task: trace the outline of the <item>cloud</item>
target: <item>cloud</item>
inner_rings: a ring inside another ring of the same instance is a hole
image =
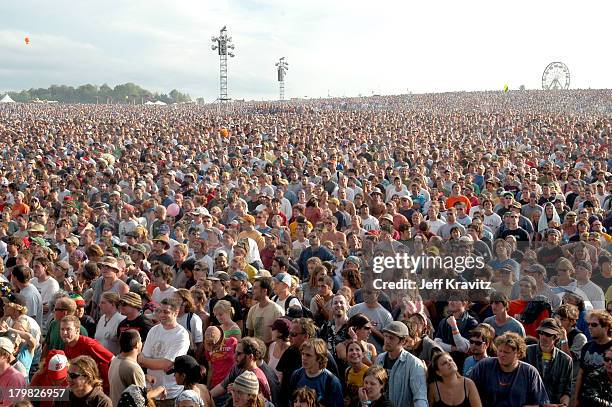
[[[609,3],[593,3],[579,6],[566,0],[530,2],[519,0],[510,5],[481,0],[466,2],[441,1],[432,2],[292,0],[231,0],[207,1],[185,0],[172,4],[159,0],[116,1],[111,4],[90,2],[24,0],[20,3],[0,2],[0,12],[6,22],[0,32],[0,54],[2,58],[0,89],[19,89],[60,84],[78,85],[88,83],[113,85],[130,81],[155,91],[168,91],[174,88],[212,101],[218,96],[219,57],[211,48],[211,36],[217,35],[221,26],[227,25],[236,47],[236,57],[229,60],[229,94],[236,99],[273,99],[279,94],[274,63],[283,55],[290,64],[285,84],[287,97],[389,93],[459,90],[501,89],[505,82],[515,89],[522,84],[538,89],[543,68],[553,60],[563,60],[571,70],[573,87],[608,87],[612,84],[606,70],[611,58],[607,52],[607,19],[612,7]],[[33,43],[26,47],[22,38],[28,34]]]

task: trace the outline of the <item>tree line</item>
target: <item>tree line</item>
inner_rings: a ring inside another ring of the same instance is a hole
[[[167,94],[161,94],[144,89],[133,83],[119,84],[112,88],[106,84],[100,86],[88,84],[75,87],[63,85],[52,85],[48,88],[43,88],[24,90],[17,92],[8,92],[11,98],[17,102],[30,102],[35,100],[48,101],[55,101],[65,103],[101,103],[138,104],[150,101],[161,101],[167,103],[177,103],[190,102],[191,98],[188,94],[184,94],[175,89]]]

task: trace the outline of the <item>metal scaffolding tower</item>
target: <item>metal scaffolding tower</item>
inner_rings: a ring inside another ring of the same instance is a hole
[[[217,37],[212,37],[212,50],[217,50],[220,57],[220,90],[219,103],[225,103],[231,100],[228,96],[227,85],[228,80],[227,69],[227,64],[228,56],[233,57],[236,55],[231,51],[227,51],[235,49],[232,43],[232,38],[227,36],[227,28],[225,25],[220,31],[220,35]]]

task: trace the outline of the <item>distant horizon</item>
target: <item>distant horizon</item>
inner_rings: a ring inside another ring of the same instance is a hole
[[[310,96],[310,95],[286,97],[284,101],[294,100],[311,99],[320,99],[363,98],[381,96],[425,95],[432,94],[476,93],[500,92],[504,94],[504,88],[498,89],[460,90],[432,91],[433,92],[412,92],[392,93],[370,94],[344,95]],[[129,83],[142,87],[141,85],[135,82],[122,82],[115,84],[110,84],[106,81],[101,84],[85,83],[75,85],[54,83],[45,87],[31,87],[18,90],[4,90],[0,91],[0,97],[13,93],[13,94],[34,89],[48,89],[52,86],[64,86],[76,88],[86,85],[91,85],[99,87],[103,85],[107,85],[111,88]],[[230,96],[230,100],[235,101],[255,102],[262,101],[270,102],[281,101],[277,99],[265,99],[231,98]],[[590,90],[594,91],[607,90],[612,90],[612,88],[570,88],[555,91],[578,91]],[[554,91],[556,90],[547,90],[540,88],[525,88],[524,90],[509,87],[507,92],[536,91]],[[199,99],[204,99],[204,103],[216,103],[219,99],[210,100],[200,96],[195,97],[189,93],[185,93],[192,99],[193,103]],[[153,91],[143,87],[143,90],[156,93],[160,95],[164,94],[168,94],[171,90]],[[117,100],[115,104],[127,104],[120,100]],[[107,104],[109,103],[84,103],[82,104]],[[179,88],[178,91],[182,92]]]

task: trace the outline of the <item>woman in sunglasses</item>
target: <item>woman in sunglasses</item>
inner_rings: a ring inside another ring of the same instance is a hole
[[[349,336],[348,340],[336,346],[336,351],[339,358],[346,361],[348,358],[347,346],[350,342],[355,341],[361,342],[365,350],[363,353],[363,361],[367,366],[371,366],[376,359],[377,353],[375,346],[368,342],[372,328],[371,320],[365,315],[360,313],[351,317],[347,322]]]
[[[58,406],[71,406],[78,405],[85,406],[112,407],[112,401],[103,391],[102,382],[96,362],[90,356],[78,356],[72,360],[68,371],[69,395],[69,400],[55,403]]]

